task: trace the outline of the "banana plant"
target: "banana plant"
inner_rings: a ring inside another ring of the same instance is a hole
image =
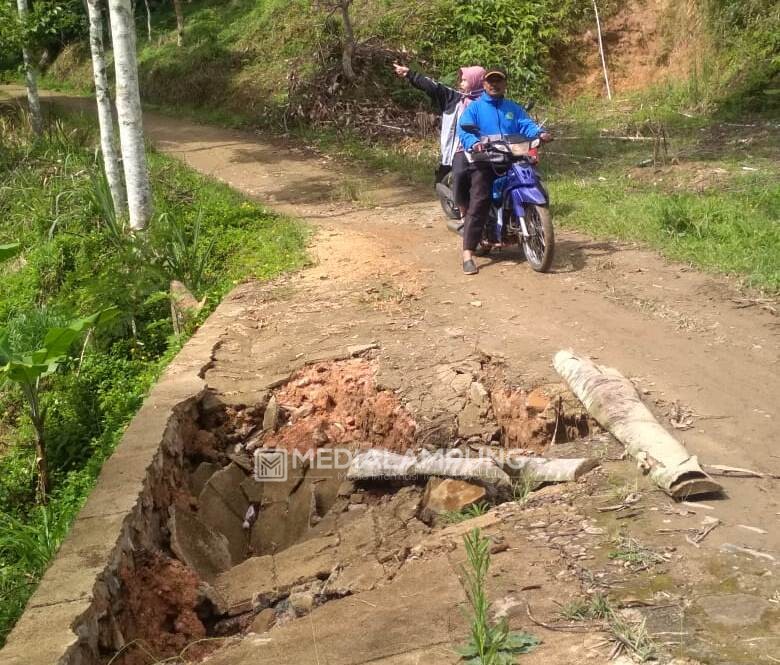
[[[35,447],[36,451],[37,493],[40,502],[45,505],[50,488],[50,482],[46,450],[46,408],[41,402],[41,397],[44,387],[41,380],[57,371],[64,361],[68,359],[71,348],[76,340],[86,331],[108,322],[116,317],[119,312],[118,307],[111,307],[84,318],[74,320],[64,327],[54,327],[47,331],[41,348],[31,353],[23,354],[14,352],[10,347],[7,332],[0,329],[0,386],[8,381],[19,386],[27,402],[30,416],[36,435]]]
[[[10,259],[17,255],[21,250],[21,245],[18,243],[13,243],[9,244],[4,244],[0,245],[0,262],[2,262]]]

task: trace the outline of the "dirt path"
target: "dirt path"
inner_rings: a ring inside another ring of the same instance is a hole
[[[778,357],[778,319],[755,307],[741,308],[733,301],[740,296],[727,281],[667,262],[654,253],[610,242],[599,242],[559,229],[555,270],[549,275],[534,274],[515,252],[483,263],[476,278],[460,274],[458,239],[446,230],[431,191],[403,186],[389,177],[348,169],[305,149],[262,139],[247,133],[214,128],[150,113],[145,118],[147,135],[157,148],[279,210],[305,220],[318,229],[311,246],[317,265],[273,285],[246,284],[232,294],[236,318],[216,353],[207,380],[229,400],[249,403],[303,362],[345,343],[378,342],[379,383],[395,390],[417,419],[435,426],[447,411],[456,418],[463,405],[456,390],[439,383],[442,367],[478,374],[486,359],[498,363],[510,384],[528,386],[557,380],[550,361],[556,350],[569,347],[616,367],[636,380],[658,415],[666,420],[671,403],[677,402],[695,413],[693,428],[678,434],[703,463],[724,464],[780,473],[776,420],[780,389]],[[699,547],[679,545],[685,564],[696,561],[698,574],[725,580],[741,562],[723,562],[718,550],[726,542],[772,554],[780,562],[780,498],[778,481],[725,479],[727,497],[697,512],[718,517],[723,523]],[[636,529],[647,539],[669,544],[655,532],[670,521],[657,507],[667,504],[661,499]],[[736,654],[703,662],[764,662],[765,642],[759,651],[749,651],[749,661]],[[52,93],[48,99],[69,108],[92,108],[86,101]],[[634,483],[634,472],[626,462],[607,468]],[[765,599],[778,592],[776,582],[755,592]],[[756,579],[774,567],[766,558]],[[758,527],[764,534],[739,525]]]

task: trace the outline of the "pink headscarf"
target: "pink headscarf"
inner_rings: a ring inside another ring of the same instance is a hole
[[[486,71],[482,66],[470,66],[468,67],[462,67],[459,71],[461,80],[466,82],[467,86],[466,95],[462,103],[464,108],[473,100],[477,98],[482,94],[483,82]]]

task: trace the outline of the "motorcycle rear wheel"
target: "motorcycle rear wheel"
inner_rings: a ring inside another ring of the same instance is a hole
[[[525,207],[525,218],[530,237],[523,240],[523,248],[526,258],[533,269],[538,272],[548,272],[553,263],[555,242],[552,221],[548,207],[528,203]]]
[[[442,180],[439,184],[443,185],[448,190],[450,195],[448,196],[444,194],[441,187],[437,186],[437,194],[442,209],[446,217],[453,220],[461,220],[461,215],[460,211],[453,199],[454,195],[452,191],[452,173],[450,172]]]

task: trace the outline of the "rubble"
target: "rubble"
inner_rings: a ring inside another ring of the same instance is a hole
[[[423,519],[436,515],[449,512],[459,512],[484,500],[488,494],[484,488],[464,481],[451,479],[431,478],[428,482],[422,504]]]

